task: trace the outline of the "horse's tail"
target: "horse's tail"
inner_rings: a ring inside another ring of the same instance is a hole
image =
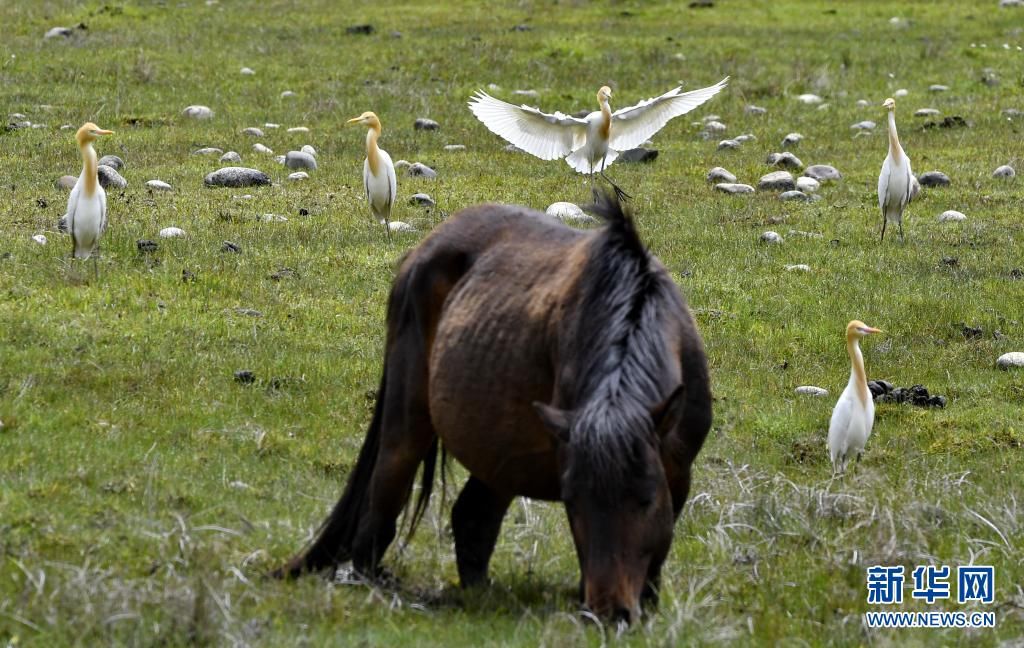
[[[316,571],[343,563],[351,558],[352,546],[359,523],[369,499],[368,490],[380,447],[381,428],[387,383],[386,363],[377,395],[374,413],[355,466],[349,475],[343,494],[319,529],[313,542],[305,549],[271,575],[280,578],[291,578],[306,572]]]

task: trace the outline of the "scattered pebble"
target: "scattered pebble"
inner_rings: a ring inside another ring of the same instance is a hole
[[[912,114],[916,117],[925,117],[936,116],[941,114],[939,110],[932,108],[920,108]]]
[[[295,92],[290,90],[286,90],[281,93],[280,97],[283,98],[292,98],[296,96],[297,96]]]
[[[782,141],[782,147],[784,148],[798,144],[804,137],[802,134],[795,132],[787,134]]]
[[[512,92],[513,95],[529,97],[534,99],[539,98],[540,94],[535,90],[529,89],[525,90],[517,89]]]
[[[317,156],[317,152],[313,146],[307,144],[302,146],[300,150],[302,152],[315,157]]]
[[[817,397],[822,397],[827,396],[829,392],[825,389],[820,387],[809,385],[804,386],[799,386],[794,389],[795,393],[801,395],[805,395]]]
[[[99,165],[97,168],[99,184],[105,189],[123,189],[127,187],[128,183],[116,170],[111,167],[104,165]]]
[[[444,150],[452,152],[457,151],[462,151],[466,150],[466,146],[461,144],[448,144],[443,147]]]
[[[933,84],[929,86],[929,92],[944,92],[950,90],[949,86],[940,84]]]
[[[244,187],[251,186],[268,185],[272,184],[270,178],[264,173],[258,170],[244,167],[225,167],[206,175],[204,183],[209,186]]]
[[[286,160],[286,156],[284,155],[277,155],[273,158],[275,162],[279,164],[284,165]]]
[[[427,193],[416,193],[411,196],[409,200],[409,204],[427,207],[435,207],[435,202]]]
[[[70,191],[73,188],[77,181],[77,177],[69,175],[64,175],[59,178],[56,182],[56,188],[66,190]]]
[[[947,186],[951,184],[950,178],[946,174],[939,171],[931,171],[920,174],[917,178],[920,184],[925,187],[932,187]]]
[[[124,166],[124,161],[119,157],[115,155],[105,155],[98,160],[98,165],[104,165],[110,167],[119,172]]]
[[[727,129],[725,124],[719,121],[712,120],[704,123],[704,128],[707,132],[712,133],[724,133]]]
[[[872,121],[868,120],[864,120],[851,125],[851,129],[863,131],[870,131],[876,129],[876,123]]]
[[[787,191],[796,189],[796,184],[792,174],[786,171],[775,171],[762,176],[757,187],[758,190],[770,190]]]
[[[70,38],[73,34],[73,30],[66,27],[53,27],[46,31],[44,35],[44,40],[49,40],[55,38]]]
[[[286,222],[289,220],[286,216],[270,213],[266,213],[259,218],[264,222]]]
[[[655,160],[660,153],[656,150],[639,147],[624,151],[617,160],[625,163],[646,163]]]
[[[820,187],[820,183],[812,177],[802,176],[796,179],[796,188],[805,193],[816,193]]]
[[[784,241],[781,235],[773,231],[766,231],[760,235],[760,240],[765,243],[772,244],[782,244]]]
[[[255,71],[252,69],[248,67],[242,67],[240,70],[240,74],[248,76],[255,75]]]
[[[229,151],[220,156],[220,161],[222,162],[241,163],[241,158],[240,154],[234,151]]]
[[[1024,367],[1024,352],[1009,352],[1000,356],[996,361],[998,367],[1005,369]]]
[[[412,164],[411,164],[407,170],[407,175],[415,177],[422,177],[430,179],[436,178],[437,174],[433,169],[421,163],[417,162]]]
[[[806,264],[792,264],[790,265],[785,265],[785,270],[791,272],[810,272],[810,266]]]
[[[394,166],[396,170],[406,169],[412,166],[412,164],[406,160],[402,159],[397,160],[399,161],[394,162]]]
[[[242,130],[242,134],[260,138],[264,137],[264,133],[261,129],[254,127],[249,127]]]
[[[907,89],[902,88],[896,90],[893,95],[896,98],[901,98],[907,96],[908,96],[909,92]]]
[[[734,139],[727,139],[719,142],[716,150],[722,150],[727,149],[732,150],[739,149],[742,144],[738,141]]]
[[[213,147],[203,147],[192,152],[193,155],[199,155],[222,154],[223,150],[219,148]]]
[[[242,249],[240,245],[231,241],[225,240],[220,248],[221,252],[240,253]]]
[[[992,177],[999,178],[1015,178],[1015,169],[1008,165],[1002,165],[995,169],[992,174]]]
[[[722,167],[714,167],[707,173],[706,180],[710,183],[735,183],[737,179],[735,175]]]
[[[190,105],[183,110],[181,114],[184,116],[199,120],[204,120],[212,118],[214,116],[214,112],[209,107],[200,105]]]
[[[412,226],[407,223],[400,221],[389,221],[389,227],[390,231],[394,233],[407,233],[416,232],[417,230]]]
[[[426,130],[431,131],[440,129],[440,124],[434,120],[426,118],[417,118],[414,123],[414,130]]]
[[[280,125],[276,123],[269,123],[269,122],[264,124],[264,128],[269,129],[276,129],[280,128]]]
[[[569,202],[555,202],[547,207],[545,213],[549,216],[556,218],[564,222],[583,223],[591,223],[597,221],[593,217],[587,214],[576,204]]]
[[[805,193],[798,190],[791,190],[780,193],[779,199],[783,201],[794,201],[809,202],[815,200],[817,197],[812,194]]]
[[[842,177],[839,171],[835,168],[829,165],[813,165],[804,169],[804,175],[821,182],[840,180]]]
[[[753,194],[755,190],[752,186],[746,184],[732,183],[719,183],[715,185],[714,190],[724,193],[734,195]]]
[[[36,234],[31,237],[33,241],[40,245],[44,246],[48,243],[46,236],[42,234]]]
[[[856,102],[856,106],[859,107],[869,107],[870,103],[866,100],[865,99],[861,99]]]
[[[966,220],[966,215],[956,210],[947,210],[938,217],[938,222],[957,222]]]
[[[745,107],[745,113],[752,115],[763,115],[767,113],[767,109],[763,107],[751,104]]]
[[[770,153],[765,162],[770,166],[775,166],[793,169],[800,169],[804,167],[802,161],[793,154],[789,152],[784,152],[782,153]]]
[[[261,143],[257,143],[253,145],[253,151],[260,154],[271,155],[273,154],[273,150]]]
[[[821,104],[823,100],[820,96],[813,94],[802,94],[797,97],[797,100],[801,102],[808,105]]]
[[[287,128],[286,132],[291,133],[310,133],[310,128],[303,126],[296,127]]]
[[[756,141],[756,136],[750,133],[748,133],[739,135],[734,138],[737,142],[744,143],[750,141]]]
[[[318,170],[317,162],[315,156],[299,151],[289,151],[285,157],[284,165],[290,169],[303,169]]]
[[[154,179],[155,180],[150,180],[145,183],[146,187],[152,190],[157,191],[171,191],[172,189],[171,185],[163,181]]]
[[[147,239],[138,239],[136,242],[137,250],[141,253],[152,253],[158,250],[158,246],[157,242]]]
[[[288,181],[299,181],[308,179],[310,177],[308,173],[303,171],[298,171],[300,172],[295,172],[288,175]]]
[[[172,238],[185,237],[186,235],[185,231],[180,228],[176,227],[167,227],[159,230],[159,237],[164,238]]]

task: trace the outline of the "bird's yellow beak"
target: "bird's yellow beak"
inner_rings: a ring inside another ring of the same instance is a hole
[[[361,122],[362,118],[363,117],[357,117],[350,119],[345,123],[348,125],[357,124]]]
[[[880,329],[871,327],[865,327],[861,329],[861,330],[866,333],[872,334],[877,333],[884,333],[884,331]]]
[[[106,130],[98,129],[94,132],[98,135],[111,135],[115,133],[115,132],[111,130]]]

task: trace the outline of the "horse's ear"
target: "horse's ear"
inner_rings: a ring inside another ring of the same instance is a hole
[[[658,438],[663,437],[675,428],[681,420],[685,405],[685,386],[680,383],[664,401],[651,410],[651,415]]]
[[[533,406],[541,420],[552,434],[556,441],[563,443],[569,443],[570,414],[568,411],[557,408],[538,401],[533,401]]]

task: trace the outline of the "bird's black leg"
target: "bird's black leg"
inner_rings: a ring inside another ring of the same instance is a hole
[[[617,196],[620,201],[625,200],[631,200],[632,196],[624,191],[613,181],[607,176],[603,170],[600,173],[601,177],[611,185]]]
[[[392,233],[391,235],[390,221],[387,215],[384,219],[386,230],[388,241],[389,243],[393,244]]]
[[[884,236],[886,228],[887,222],[887,220],[883,214],[883,223],[881,231],[881,236],[880,241],[884,241]]]

